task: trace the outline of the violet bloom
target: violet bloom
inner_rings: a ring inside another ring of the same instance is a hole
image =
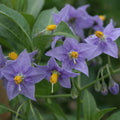
[[[91,16],[87,14],[89,13],[86,12],[86,10],[89,5],[85,5],[80,7],[76,9],[68,4],[58,13],[60,14],[57,14],[53,13],[53,19],[56,25],[57,25],[62,21],[66,22],[74,33],[78,36],[79,36],[83,39],[84,38],[84,34],[83,29],[91,27],[93,24],[93,20]]]
[[[51,57],[49,61],[48,62],[47,66],[38,66],[37,64],[37,66],[40,70],[45,71],[46,78],[45,76],[45,78],[52,83],[52,94],[53,92],[53,85],[57,82],[59,82],[61,86],[67,88],[71,88],[71,83],[69,78],[72,77],[72,78],[78,76],[79,74],[71,72],[69,72],[64,69],[59,67],[54,59],[54,58]]]
[[[1,72],[6,63],[7,60],[4,55],[2,51],[1,44],[0,46],[0,78],[1,80],[2,76]]]
[[[118,58],[118,50],[117,45],[114,41],[120,36],[120,28],[114,28],[112,23],[112,19],[108,25],[107,25],[103,31],[104,32],[98,31],[96,31],[94,35],[92,35],[85,39],[85,41],[89,44],[87,48],[85,49],[89,52],[86,53],[87,55],[88,60],[90,60],[103,53],[107,54],[115,58]]]
[[[2,74],[7,81],[8,81],[7,86],[7,92],[9,100],[10,100],[17,96],[18,94],[22,94],[29,98],[33,100],[35,100],[34,96],[35,92],[35,83],[36,83],[42,80],[45,76],[45,75],[41,70],[41,73],[38,69],[31,66],[31,61],[29,55],[25,49],[19,56],[16,60],[12,61],[3,68],[2,73]]]
[[[119,84],[117,84],[112,78],[109,83],[109,88],[108,88],[111,93],[115,95],[117,95],[119,92]]]
[[[51,56],[54,57],[60,61],[62,61],[62,67],[70,71],[74,68],[75,69],[80,71],[87,75],[88,75],[88,68],[86,63],[85,60],[84,52],[81,52],[85,49],[86,45],[87,44],[81,43],[79,44],[77,40],[72,38],[68,38],[64,41],[63,46],[58,47],[54,48],[46,53],[47,56]],[[81,46],[85,45],[84,46],[84,47]]]
[[[93,29],[96,31],[100,30],[98,31],[103,31],[104,29],[103,24],[103,20],[99,17],[101,16],[95,15],[97,16],[93,16],[93,22],[94,20]]]

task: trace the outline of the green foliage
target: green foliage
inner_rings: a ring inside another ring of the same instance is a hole
[[[120,111],[117,112],[112,114],[107,120],[119,120],[120,118]]]
[[[84,118],[86,120],[92,120],[94,114],[96,113],[97,109],[96,103],[94,99],[94,98],[91,93],[86,90],[84,92],[83,102],[83,106]]]
[[[32,15],[36,18],[42,8],[43,4],[44,4],[44,0],[27,0],[28,4],[26,12],[27,13]]]
[[[69,37],[77,39],[77,38],[73,33],[69,27],[66,23],[62,21],[61,23],[60,21],[60,23],[57,27],[53,35],[57,35],[55,36],[59,35],[57,36],[62,35],[66,37]]]
[[[39,98],[41,96],[52,94],[51,93],[52,84],[46,80],[45,79],[35,85],[35,94],[36,98]],[[58,81],[55,85],[54,83],[54,93],[58,90],[59,86]]]
[[[8,109],[4,104],[0,104],[0,114],[4,113],[8,111]]]

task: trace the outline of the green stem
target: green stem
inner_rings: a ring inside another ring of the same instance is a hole
[[[77,81],[79,90],[81,87],[80,83],[81,85],[80,80],[81,75],[79,75]]]
[[[95,84],[96,82],[96,80],[95,80],[89,84],[84,86],[84,87],[81,88],[81,92],[82,91],[91,86]],[[114,73],[120,72],[120,68],[117,69],[112,71],[114,72],[110,73],[112,74],[116,74]],[[104,79],[110,76],[107,74],[104,76],[103,75]],[[101,81],[103,79],[101,78],[97,80]]]
[[[77,120],[80,120],[81,106],[81,93],[80,90],[78,95],[77,102]]]
[[[66,97],[71,97],[71,94],[62,94],[58,95],[37,95],[34,97],[39,98],[53,98]]]

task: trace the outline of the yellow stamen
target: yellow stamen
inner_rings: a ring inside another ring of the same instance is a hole
[[[99,31],[96,31],[95,34],[98,38],[100,38],[104,36],[103,32]]]
[[[52,73],[51,77],[50,78],[50,82],[54,84],[57,82],[58,78],[58,74],[56,73]]]
[[[17,53],[13,52],[12,52],[7,55],[13,60],[17,59],[18,57]]]
[[[106,18],[106,17],[102,15],[100,15],[99,17],[103,22]]]
[[[56,29],[56,25],[52,24],[53,25],[49,25],[46,27],[47,31],[51,31],[55,29]]]
[[[78,52],[74,51],[73,50],[70,54],[72,58],[78,58]]]
[[[14,78],[15,82],[17,85],[21,83],[22,81],[22,77],[20,76],[15,76]]]

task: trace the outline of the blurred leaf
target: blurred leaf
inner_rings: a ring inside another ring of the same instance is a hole
[[[120,120],[120,111],[117,112],[112,114],[107,120]]]
[[[34,24],[35,20],[33,16],[29,14],[21,12],[23,13],[20,14],[22,14],[28,23],[32,31],[32,28]]]
[[[50,82],[44,79],[45,80],[43,80],[35,85],[35,95],[38,99],[40,95],[41,97],[41,95],[44,96],[42,95],[47,95],[51,94],[51,86],[52,86]],[[55,85],[54,83],[54,92],[56,92],[58,90],[59,86],[58,81]]]
[[[22,15],[18,14],[13,10],[1,4],[0,5],[0,36],[6,39],[14,45],[18,44],[18,43],[22,45],[28,49],[30,50],[30,45],[32,45],[31,40],[25,29],[24,30],[25,26],[27,29],[27,25],[28,25],[26,21]],[[20,22],[21,21],[23,22]],[[24,22],[26,23],[23,23]],[[24,29],[23,27],[24,26]]]
[[[35,23],[33,28],[32,35],[34,37],[36,33],[44,30],[44,28],[45,30],[47,26],[51,24],[54,24],[53,19],[52,12],[57,13],[57,9],[56,8],[52,8],[52,9],[42,11],[38,17],[36,23]]]
[[[66,37],[69,37],[77,39],[77,38],[74,34],[69,27],[65,22],[61,21],[59,25],[57,27],[53,35],[57,35],[55,36],[59,35],[62,35]]]
[[[44,3],[44,0],[28,0],[28,6],[26,12],[27,13],[32,15],[36,18],[38,14],[42,8]]]
[[[93,115],[96,113],[97,109],[96,103],[93,96],[92,95],[89,91],[85,90],[84,92],[83,101],[82,99],[83,103],[83,107],[84,119],[87,120],[92,120]]]
[[[107,113],[117,108],[106,108],[108,109],[104,109],[97,112],[95,114],[93,117],[93,120],[101,120],[102,117]]]
[[[33,38],[33,43],[36,49],[37,48],[38,49],[43,53],[43,52],[48,45],[49,44],[51,43],[53,36],[51,35],[40,35],[40,36]]]
[[[58,104],[54,103],[48,103],[47,106],[49,109],[53,114],[55,116],[57,120],[67,120],[67,118],[64,113],[60,106]]]
[[[55,7],[59,10],[63,8],[66,2],[64,1],[66,0],[45,0],[45,3],[43,9],[49,9]]]
[[[0,114],[4,113],[8,111],[8,109],[5,105],[0,103]]]
[[[9,17],[17,23],[21,28],[21,29],[25,29],[23,30],[29,34],[30,32],[29,25],[23,16],[18,12],[10,8],[9,8],[6,6],[2,4],[0,4],[0,12],[4,13],[5,15]]]

